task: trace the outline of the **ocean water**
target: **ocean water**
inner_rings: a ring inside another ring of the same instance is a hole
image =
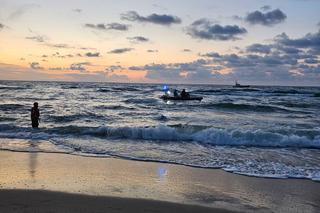
[[[256,86],[249,88],[233,88],[231,86],[195,85],[170,85],[171,88],[186,89],[193,95],[204,96],[202,101],[167,102],[160,99],[162,85],[150,84],[77,83],[55,82],[30,82],[0,81],[0,149],[28,152],[60,152],[78,155],[106,157],[114,157],[147,161],[165,162],[207,168],[220,168],[231,172],[253,176],[280,178],[304,178],[320,181],[320,88],[310,87],[268,87]],[[30,110],[34,101],[39,102],[41,116],[40,129],[31,129]]]

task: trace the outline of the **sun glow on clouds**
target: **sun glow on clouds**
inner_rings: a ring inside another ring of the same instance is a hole
[[[312,85],[320,81],[320,33],[318,24],[320,19],[316,9],[320,7],[320,2],[314,1],[303,2],[303,8],[300,1],[293,2],[284,0],[279,8],[272,5],[277,1],[270,1],[270,5],[261,5],[257,2],[248,7],[244,5],[223,4],[219,1],[201,0],[196,6],[186,1],[182,10],[177,1],[169,1],[157,2],[158,7],[146,4],[132,6],[133,1],[128,0],[115,4],[108,1],[100,2],[93,0],[90,4],[78,1],[76,5],[61,1],[43,1],[38,4],[27,3],[23,5],[20,1],[12,0],[3,6],[0,21],[1,46],[0,51],[0,79],[28,79],[32,76],[36,80],[106,81],[129,82],[160,82],[197,83],[231,83],[236,79],[251,83],[291,84]],[[294,7],[300,8],[300,22],[307,23],[303,29],[294,17],[295,10],[285,6],[290,3]],[[209,13],[208,7],[214,6],[216,13]],[[290,25],[290,35],[286,32]]]

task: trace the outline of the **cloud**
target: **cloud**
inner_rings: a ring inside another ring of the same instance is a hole
[[[25,80],[23,81],[29,80],[33,81],[38,80],[58,80],[59,76],[58,75],[46,73],[39,69],[33,69],[29,67],[24,67],[16,65],[0,63],[0,79],[11,80]]]
[[[30,68],[37,70],[39,70],[43,69],[43,66],[42,68],[38,62],[33,62],[31,63],[30,64]]]
[[[42,43],[46,41],[47,40],[46,36],[40,35],[34,35],[36,36],[31,36],[25,37],[26,39],[35,41],[36,42]]]
[[[114,49],[108,52],[110,54],[120,54],[132,51],[133,50],[135,49],[133,48],[120,48],[118,49]]]
[[[116,71],[120,71],[124,70],[124,67],[123,67],[119,65],[112,65],[105,68],[105,70],[106,72],[111,73],[115,72]]]
[[[161,82],[165,81],[168,82],[194,82],[201,83],[210,81],[214,75],[214,70],[221,69],[214,65],[211,65],[209,60],[200,59],[187,63],[180,63],[158,64],[149,64],[142,66],[132,66],[127,69],[134,71],[146,71],[145,77],[151,80]]]
[[[103,71],[97,71],[93,73],[68,73],[64,75],[70,79],[70,80],[80,82],[128,82],[129,80],[128,76],[124,75],[119,75],[115,74],[109,75]]]
[[[74,49],[89,50],[93,50],[96,48],[92,48],[84,47],[74,46],[64,43],[54,43],[50,42],[49,38],[47,36],[38,34],[30,30],[30,32],[34,35],[25,37],[25,39],[31,40],[35,42],[40,43],[43,45],[54,48],[59,49]]]
[[[253,44],[247,47],[246,50],[247,52],[262,53],[269,54],[271,51],[272,45],[267,45],[261,44],[255,43],[257,44]]]
[[[86,67],[84,66],[88,66],[92,64],[89,62],[81,62],[79,63],[74,63],[70,65],[69,70],[84,72],[86,71]]]
[[[66,70],[65,68],[59,67],[51,67],[47,70],[55,71],[59,71]]]
[[[10,20],[14,20],[19,18],[26,13],[31,10],[35,8],[39,8],[41,6],[37,4],[26,4],[18,8],[9,15],[8,19]]]
[[[280,23],[284,21],[287,17],[280,9],[276,9],[269,12],[265,12],[265,13],[259,11],[255,11],[247,14],[246,18],[245,16],[245,21],[246,21],[251,24],[256,25],[254,24],[258,24],[266,26],[272,26]]]
[[[320,73],[315,72],[320,69],[314,68],[320,66],[317,57],[305,51],[300,50],[298,51],[294,48],[283,46],[279,43],[275,42],[275,43],[266,45],[262,44],[254,44],[246,47],[246,51],[242,55],[234,54],[221,54],[214,52],[205,53],[200,55],[212,59],[211,63],[213,64],[220,65],[223,69],[232,71],[226,75],[222,75],[224,79],[238,79],[242,80],[262,83],[268,81],[285,83],[287,84],[291,82],[301,83],[308,81],[313,83],[320,80]],[[264,53],[264,55],[256,54],[252,54],[252,52],[257,53]],[[269,47],[271,48],[269,52]]]
[[[115,74],[116,73],[109,74],[104,71],[82,72],[78,73],[74,72],[73,73],[67,72],[69,73],[63,73],[59,72],[59,74],[56,74],[52,71],[62,71],[69,70],[69,68],[64,68],[60,67],[48,68],[53,72],[49,73],[44,70],[36,69],[29,68],[16,65],[0,63],[0,79],[13,80],[32,80],[30,81],[38,80],[51,81],[53,80],[58,81],[56,80],[64,81],[68,80],[68,81],[103,82],[109,81],[112,82],[129,82],[128,76]],[[87,63],[86,61],[82,63]]]
[[[210,53],[200,54],[198,55],[205,57],[220,58],[221,56],[219,53],[215,52],[208,52]]]
[[[123,31],[127,31],[129,29],[130,25],[128,25],[117,23],[113,22],[115,23],[103,24],[88,24],[90,23],[85,24],[85,27],[97,30],[102,30],[106,31],[111,30]]]
[[[308,64],[320,64],[320,61],[316,59],[310,58],[306,59],[303,61]]]
[[[150,53],[155,53],[159,51],[156,49],[150,49],[146,51]]]
[[[261,10],[266,11],[271,10],[271,6],[267,5],[265,5],[261,7]]]
[[[310,49],[310,51],[314,54],[320,54],[320,31],[316,32],[318,33],[309,33],[304,36],[300,38],[294,39],[292,39],[284,33],[281,34],[276,37],[275,40],[277,42],[281,45],[288,47],[299,48],[306,49]]]
[[[81,13],[82,11],[82,9],[76,8],[78,9],[73,9],[74,12]]]
[[[28,36],[24,38],[30,40],[40,43],[41,43],[47,46],[55,48],[75,48],[67,44],[59,43],[61,44],[50,43],[48,37],[44,35],[41,35],[36,33],[31,30],[30,31],[30,32],[35,35],[32,36]]]
[[[243,20],[243,17],[237,15],[233,15],[231,18],[238,21],[239,20]]]
[[[230,25],[222,26],[218,24],[215,24],[210,21],[206,19],[199,19],[191,24],[187,29],[187,34],[189,34],[192,38],[208,40],[219,40],[223,41],[230,40],[236,40],[240,38],[238,36],[245,34],[248,31],[244,28],[240,27],[236,25]]]
[[[137,22],[144,23],[151,23],[161,25],[166,25],[168,26],[174,24],[179,24],[182,22],[180,18],[176,16],[163,14],[156,14],[154,13],[148,16],[142,16],[137,13],[138,12],[132,11],[128,11],[128,12],[121,14],[121,19],[124,20]]]
[[[281,51],[285,53],[286,54],[297,54],[303,51],[301,51],[301,50],[297,48],[284,46],[280,45],[277,45],[273,48],[275,48],[279,51]]]
[[[183,49],[182,52],[193,52],[189,49]]]
[[[50,43],[46,43],[47,46],[55,48],[67,49],[72,48],[76,48],[74,47],[64,43],[56,43],[58,44]]]
[[[301,38],[295,39],[291,39],[284,33],[281,34],[276,37],[276,41],[287,46],[291,46],[301,48],[307,48],[316,46],[320,46],[320,31],[314,34],[310,33]]]
[[[0,24],[0,31],[5,27],[1,22]]]
[[[149,42],[149,39],[145,37],[141,36],[136,36],[134,37],[127,37],[127,39],[133,43],[140,43]]]
[[[98,52],[93,53],[91,52],[87,52],[85,55],[88,57],[100,57],[100,53]]]
[[[51,57],[64,58],[72,58],[78,56],[78,57],[82,57],[82,55],[78,53],[79,54],[72,55],[74,54],[68,54],[62,55],[58,52],[55,53],[51,55]]]

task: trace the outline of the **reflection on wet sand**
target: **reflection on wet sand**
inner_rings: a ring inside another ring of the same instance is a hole
[[[35,177],[37,169],[36,166],[37,168],[37,158],[38,154],[37,152],[33,152],[29,154],[29,172],[31,177],[35,182]],[[29,146],[31,149],[32,150],[38,150],[38,143],[33,141],[29,141]]]
[[[287,180],[258,178],[236,175],[219,170],[195,168],[169,164],[123,160],[110,158],[102,158],[84,157],[62,154],[0,152],[1,165],[0,176],[0,187],[10,189],[14,188],[21,189],[37,189],[95,195],[151,199],[223,208],[247,212],[315,212],[319,211],[320,184],[307,180],[285,179]],[[37,146],[35,141],[29,146]]]

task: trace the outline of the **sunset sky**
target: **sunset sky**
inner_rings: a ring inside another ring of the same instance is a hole
[[[106,0],[41,0],[0,0],[0,80],[40,80],[130,82],[233,84],[234,79],[246,84],[277,85],[320,85],[320,0],[314,0],[155,0],[120,0],[116,1]]]

